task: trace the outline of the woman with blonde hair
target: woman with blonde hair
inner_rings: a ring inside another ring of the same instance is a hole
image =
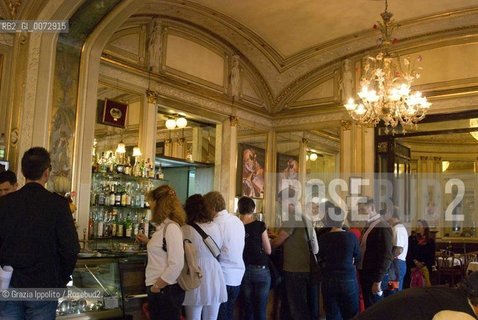
[[[174,189],[167,185],[163,185],[149,192],[147,197],[152,213],[152,221],[157,224],[156,231],[150,240],[143,234],[138,234],[137,239],[147,245],[148,257],[148,263],[146,267],[146,277],[145,282],[147,289],[149,310],[151,319],[159,319],[178,320],[180,317],[182,305],[185,295],[184,290],[178,285],[177,280],[180,274],[184,264],[184,258],[183,239],[181,227],[185,222],[185,213],[182,207]]]

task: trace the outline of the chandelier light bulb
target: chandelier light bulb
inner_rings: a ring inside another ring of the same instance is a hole
[[[311,153],[310,156],[310,160],[312,161],[316,161],[318,157],[319,156],[315,153]]]

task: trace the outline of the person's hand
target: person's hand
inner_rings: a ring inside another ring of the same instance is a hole
[[[151,292],[154,293],[159,293],[163,288],[167,286],[167,283],[163,280],[160,277],[151,287]]]
[[[136,235],[136,239],[139,243],[140,242],[144,244],[147,244],[149,240],[147,236],[143,233],[141,232]]]
[[[372,289],[372,293],[375,294],[380,294],[378,293],[382,292],[381,286],[381,282],[373,282]]]
[[[423,263],[415,259],[414,262],[415,266],[419,269],[421,269],[424,265]]]

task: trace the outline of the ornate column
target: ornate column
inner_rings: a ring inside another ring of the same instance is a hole
[[[277,189],[276,187],[278,179],[277,160],[277,135],[275,131],[269,130],[267,133],[266,158],[264,180],[265,178],[265,186],[264,188],[265,192],[263,202],[263,207],[264,221],[267,226],[274,227],[275,222],[276,202],[275,200],[277,196]]]
[[[366,178],[370,179],[370,185],[362,187],[362,195],[373,196],[373,183],[375,154],[374,129],[357,125],[352,123],[349,121],[342,121],[340,134],[341,138],[340,152],[341,156],[340,163],[340,167],[341,177],[347,181],[348,181],[351,176]]]
[[[143,155],[143,159],[149,159],[154,162],[156,150],[156,134],[157,128],[156,119],[157,109],[156,105],[158,97],[158,93],[151,90],[147,90],[143,100],[141,104],[140,119],[139,136],[139,146]]]
[[[231,116],[222,123],[222,137],[219,145],[221,145],[221,150],[216,153],[220,155],[220,160],[219,167],[216,162],[216,172],[220,172],[219,181],[219,185],[217,189],[224,197],[226,201],[226,207],[228,211],[232,212],[234,208],[234,200],[236,193],[237,160],[237,126],[239,119],[235,116]]]

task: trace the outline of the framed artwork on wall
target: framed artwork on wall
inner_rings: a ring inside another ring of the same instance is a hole
[[[285,154],[277,153],[277,171],[278,175],[277,184],[277,193],[284,189],[289,188],[287,187],[292,184],[290,180],[298,180],[299,172],[299,156],[293,156]]]
[[[264,194],[264,174],[265,154],[265,150],[252,145],[242,144],[238,144],[238,159],[237,190],[238,196],[247,196],[253,198],[263,198]]]
[[[126,126],[126,119],[128,107],[128,104],[108,99],[103,100],[98,100],[98,122],[106,125],[118,127],[124,129]]]

